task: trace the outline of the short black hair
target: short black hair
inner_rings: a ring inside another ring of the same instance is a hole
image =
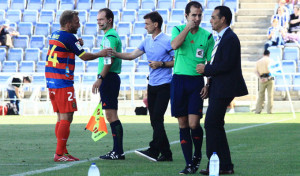
[[[32,82],[31,78],[28,76],[24,76],[23,79],[23,83],[25,79],[27,81],[30,83]]]
[[[71,23],[74,19],[75,16],[78,16],[79,13],[77,11],[71,10],[66,10],[61,14],[60,19],[60,21],[59,19],[61,27],[66,27],[64,26],[68,23]]]
[[[103,8],[101,9],[100,9],[98,13],[103,12],[103,10],[106,14],[105,18],[106,17],[108,19],[110,19],[111,17],[112,21],[112,27],[114,23],[114,15],[112,11],[108,8]]]
[[[265,56],[270,55],[270,51],[269,50],[265,50],[264,53],[264,55],[267,55]]]
[[[201,8],[202,12],[203,11],[203,7],[202,6],[199,2],[195,1],[193,1],[189,2],[186,6],[185,10],[185,14],[189,15],[191,7],[194,6],[196,8]]]
[[[160,30],[163,22],[163,20],[161,16],[157,11],[153,11],[155,12],[151,12],[147,14],[142,18],[146,19],[150,19],[153,23],[156,22],[158,23],[158,27]]]
[[[226,22],[226,23],[229,27],[230,26],[232,18],[232,13],[229,7],[225,6],[218,6],[214,8],[216,9],[214,10],[219,10],[219,15],[218,13],[219,18],[222,18],[224,15]]]

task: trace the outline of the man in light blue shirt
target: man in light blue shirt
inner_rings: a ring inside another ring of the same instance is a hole
[[[141,151],[135,151],[135,153],[148,159],[152,161],[172,161],[172,154],[167,136],[165,130],[163,122],[164,122],[164,115],[167,108],[170,97],[170,84],[172,77],[172,68],[174,64],[173,58],[174,52],[171,46],[170,41],[170,37],[165,34],[161,31],[162,22],[163,22],[162,18],[159,13],[155,11],[147,14],[144,16],[145,22],[145,28],[149,34],[152,34],[152,37],[147,37],[140,45],[137,49],[130,53],[118,53],[114,51],[113,55],[119,58],[126,60],[132,60],[140,56],[145,53],[147,57],[149,64],[149,72],[150,70],[148,89],[147,88],[148,94],[148,105],[150,116],[151,125],[153,129],[153,138],[149,145],[149,149]]]

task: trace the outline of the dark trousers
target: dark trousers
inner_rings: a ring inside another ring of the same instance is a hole
[[[160,152],[163,155],[169,156],[172,155],[170,148],[169,141],[166,134],[164,126],[164,115],[166,111],[170,97],[170,84],[162,84],[164,85],[154,86],[148,85],[148,109],[149,109],[151,125],[153,129],[153,138],[152,140],[149,144],[150,148],[153,153],[154,154],[158,156]]]
[[[15,90],[7,90],[8,92],[8,96],[10,100],[10,102],[16,105],[18,111],[19,113],[19,105],[20,99],[19,101],[16,95]]]
[[[225,122],[224,121],[226,111],[227,107],[233,99],[233,97],[231,98],[215,99],[209,98],[209,105],[206,114],[205,122],[206,140],[206,152],[208,159],[210,158],[213,152],[217,152],[217,154],[220,160],[220,170],[225,170],[225,171],[233,169],[233,165],[231,159],[230,150],[228,144],[226,135],[224,127]]]

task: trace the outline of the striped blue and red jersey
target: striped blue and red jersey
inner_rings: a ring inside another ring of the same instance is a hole
[[[45,73],[47,85],[47,88],[51,88],[55,89],[60,88],[72,87],[74,82],[75,58],[75,54],[80,57],[85,53],[85,52],[77,38],[74,34],[65,31],[60,30],[53,32],[49,40],[49,49],[47,55]]]

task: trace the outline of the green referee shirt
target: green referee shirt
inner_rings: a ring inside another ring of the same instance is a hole
[[[211,33],[200,27],[199,28],[197,32],[198,33],[193,34],[189,32],[181,46],[176,50],[175,51],[174,74],[183,75],[196,76],[202,74],[197,73],[196,70],[196,65],[201,63],[205,65],[206,61],[211,61],[211,55],[214,45],[214,39]],[[172,40],[177,37],[180,33],[187,26],[185,25],[181,25],[179,26],[175,26],[172,31]]]
[[[114,49],[115,48],[117,52],[121,53],[122,51],[122,43],[119,37],[119,36],[116,31],[112,28],[105,33],[105,34],[101,42],[100,50],[101,49],[102,51],[104,44],[104,39],[107,38],[110,42],[110,47]],[[114,61],[109,71],[110,72],[114,72],[118,74],[121,73],[121,68],[122,60],[113,56],[114,60]],[[103,69],[104,65],[104,59],[103,57],[99,57],[98,70],[98,74],[100,74]]]

